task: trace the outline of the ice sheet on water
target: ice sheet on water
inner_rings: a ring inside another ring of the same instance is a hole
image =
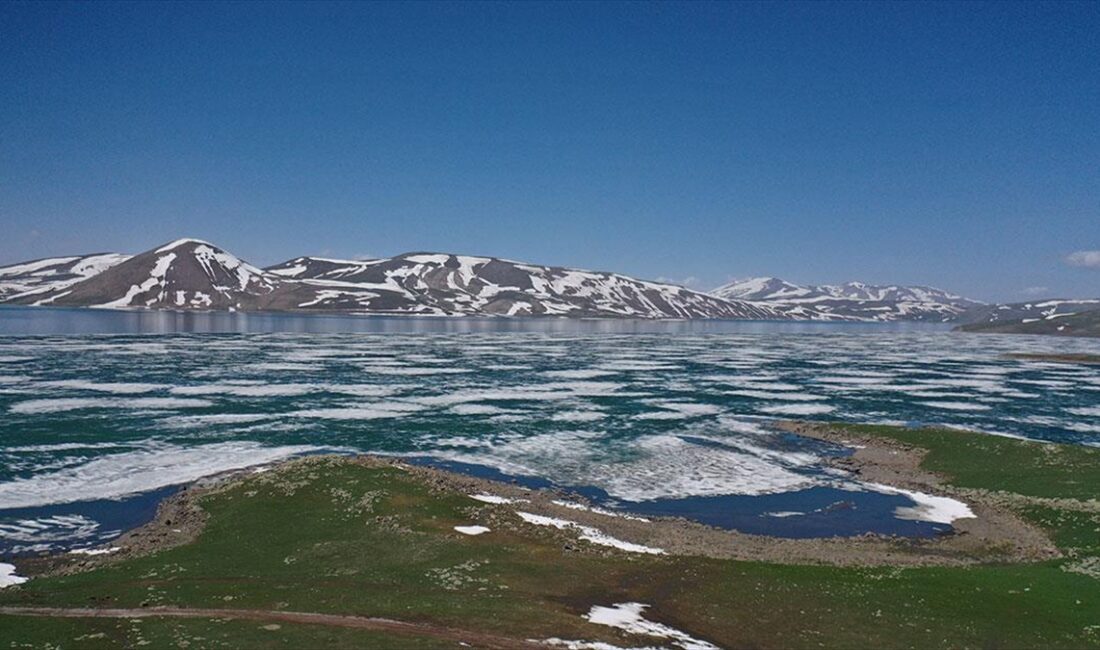
[[[187,408],[199,408],[213,406],[211,401],[200,399],[156,397],[152,398],[52,398],[29,400],[15,403],[9,408],[10,412],[18,414],[41,414],[90,409],[132,409],[155,410],[171,410]]]
[[[77,466],[0,483],[0,503],[6,508],[23,508],[96,499],[112,499],[191,481],[220,472],[268,463],[294,455],[323,449],[322,447],[302,445],[268,446],[253,442],[242,441],[207,444],[196,446],[163,445],[149,449],[106,455]]]
[[[835,410],[835,407],[827,404],[807,403],[805,404],[789,404],[759,407],[758,410],[764,413],[779,415],[815,415],[831,413]]]
[[[133,382],[99,382],[83,380],[57,380],[37,383],[40,387],[101,392],[120,394],[141,394],[166,389],[168,385],[160,384]]]
[[[990,411],[993,407],[985,404],[973,402],[937,401],[924,401],[919,404],[932,408],[959,411]]]
[[[0,338],[0,357],[33,359],[4,364],[0,405],[0,438],[7,441],[8,476],[53,473],[133,447],[152,434],[185,448],[233,439],[293,446],[332,441],[369,451],[463,454],[463,460],[576,485],[593,485],[640,499],[711,494],[751,494],[797,488],[806,478],[790,449],[761,440],[757,432],[742,429],[745,413],[772,419],[831,414],[860,421],[929,422],[1026,437],[1089,442],[1100,432],[1095,405],[1100,373],[1090,368],[1002,359],[1010,351],[1052,352],[1065,345],[993,337],[977,340],[927,333],[862,336],[684,335],[475,334],[257,335],[197,338],[71,337]],[[41,445],[80,444],[80,437],[122,447],[46,448]],[[644,488],[624,476],[635,469],[664,486]],[[180,385],[174,393],[122,393],[143,386]],[[723,444],[709,448],[683,440],[713,437]],[[721,436],[692,430],[699,423],[724,431]],[[463,368],[460,374],[439,373],[440,368]],[[1073,351],[1095,350],[1079,342]],[[409,369],[427,374],[395,375]],[[42,452],[17,452],[37,445]]]

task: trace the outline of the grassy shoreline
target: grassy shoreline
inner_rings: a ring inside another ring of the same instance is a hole
[[[1100,647],[1100,450],[1066,445],[1048,445],[957,431],[839,425],[814,425],[818,435],[912,452],[919,470],[937,478],[941,491],[981,499],[1026,521],[1056,545],[1059,557],[1022,562],[989,556],[960,566],[905,566],[887,561],[871,566],[834,566],[819,561],[709,557],[701,553],[654,555],[625,552],[578,539],[578,530],[531,525],[515,514],[520,507],[579,522],[633,542],[652,543],[652,539],[628,536],[647,527],[577,510],[544,510],[539,497],[509,486],[371,459],[311,458],[290,462],[270,471],[234,477],[180,498],[200,511],[178,510],[158,518],[164,528],[148,534],[172,543],[143,547],[139,552],[82,559],[83,567],[40,566],[46,574],[17,587],[0,590],[0,607],[240,610],[381,618],[462,631],[473,646],[494,647],[476,634],[521,641],[557,638],[622,646],[675,645],[675,639],[633,633],[586,620],[593,608],[635,602],[648,604],[644,617],[719,647]],[[68,647],[128,647],[145,641],[160,647],[288,647],[293,645],[455,647],[457,641],[437,635],[354,629],[290,619],[275,623],[233,616],[183,619],[156,616],[128,619],[17,616],[0,612],[0,644],[62,644]],[[467,495],[491,487],[503,497],[531,499],[527,504],[485,504]],[[459,525],[482,525],[490,532],[472,537],[455,531]],[[852,470],[872,472],[870,464]]]

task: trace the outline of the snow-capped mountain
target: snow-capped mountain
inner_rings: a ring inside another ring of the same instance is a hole
[[[816,285],[800,286],[774,277],[761,277],[731,282],[711,292],[715,296],[725,299],[751,301],[769,305],[793,318],[816,320],[884,321],[929,321],[946,322],[956,320],[962,313],[983,304],[939,289],[919,286],[871,285],[853,281],[840,285]]]
[[[89,307],[200,310],[259,310],[440,315],[474,315],[667,318],[783,319],[788,317],[766,305],[739,300],[728,300],[673,285],[635,279],[620,274],[541,266],[493,258],[435,253],[411,253],[384,259],[359,261],[301,257],[262,270],[205,241],[183,238],[139,255],[103,257],[96,272],[72,280],[72,272],[53,281],[39,278],[31,291],[21,286],[0,298],[0,303]],[[19,278],[46,267],[44,261],[0,268],[0,280]],[[60,258],[76,264],[75,258]]]
[[[102,253],[89,255],[41,259],[0,268],[0,301],[18,299],[25,302],[35,302],[48,299],[48,295],[55,295],[60,290],[96,275],[111,267],[126,261],[131,256],[111,253]]]
[[[1100,337],[1100,299],[1080,300],[1053,299],[1026,303],[990,305],[973,310],[962,317],[963,324],[955,329],[978,332]]]
[[[1065,299],[1050,299],[1040,301],[1006,304],[986,305],[972,310],[961,317],[960,322],[964,323],[964,328],[973,330],[1015,327],[1028,325],[1032,323],[1062,323],[1072,317],[1090,312],[1100,311],[1100,299],[1071,300]],[[1039,324],[1024,329],[1031,330],[1043,329]]]
[[[345,261],[320,258],[297,258],[265,269],[269,273],[290,280],[282,289],[293,298],[285,308],[446,315],[456,314],[533,315],[588,317],[687,318],[784,318],[772,308],[743,301],[722,299],[678,286],[640,280],[618,274],[534,265],[496,258],[435,253],[408,253],[391,258],[362,261]]]
[[[156,308],[224,310],[229,309],[256,309],[263,305],[263,297],[270,295],[278,285],[278,279],[209,243],[194,239],[182,239],[125,259],[73,284],[45,286],[35,295],[22,294],[11,297],[6,302],[18,304],[112,308]]]

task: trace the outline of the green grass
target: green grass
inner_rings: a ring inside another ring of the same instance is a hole
[[[191,648],[242,648],[299,650],[316,647],[335,648],[399,648],[411,650],[434,650],[455,647],[453,643],[407,636],[306,625],[278,624],[277,628],[260,622],[219,619],[215,620],[146,619],[32,619],[0,615],[0,648],[60,648],[76,650],[98,650],[106,647]]]
[[[195,543],[77,575],[32,580],[19,588],[0,591],[0,604],[125,607],[164,605],[306,611],[396,618],[526,638],[562,637],[640,646],[659,642],[647,636],[626,637],[580,618],[592,605],[636,601],[652,604],[647,616],[727,647],[794,648],[1065,648],[1100,647],[1100,580],[1064,569],[1065,564],[1100,555],[1097,515],[1032,505],[1023,513],[1050,531],[1057,544],[1073,556],[1065,560],[1027,565],[986,565],[968,568],[843,568],[617,554],[606,555],[569,552],[538,529],[490,525],[492,532],[475,538],[453,534],[450,527],[474,521],[483,506],[462,495],[433,492],[405,472],[338,461],[312,461],[282,474],[289,488],[264,473],[203,499],[210,523]],[[1100,488],[1096,454],[1091,449],[1042,445],[966,433],[858,427],[859,431],[929,448],[927,466],[960,485],[1013,491],[1030,496],[1095,498]],[[223,642],[233,647],[442,647],[442,642],[294,624],[267,631],[258,622],[147,619],[138,625],[153,647],[212,646]],[[21,643],[81,648],[78,635],[104,633],[95,647],[133,647],[130,621],[85,621],[0,617],[0,648]]]
[[[855,433],[893,440],[929,450],[922,467],[949,476],[951,484],[962,487],[1004,491],[1029,496],[1053,498],[1100,499],[1100,449],[1078,445],[1046,444],[950,429],[910,429],[886,426],[845,424],[836,426]]]

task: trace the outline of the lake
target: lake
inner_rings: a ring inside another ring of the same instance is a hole
[[[944,424],[997,434],[1094,445],[1100,442],[1100,367],[1008,359],[1009,352],[1100,352],[1096,341],[953,333],[941,326],[715,321],[674,322],[342,317],[265,314],[208,314],[9,308],[0,310],[0,556],[100,543],[144,519],[171,487],[210,474],[307,453],[386,453],[478,472],[574,488],[607,507],[651,514],[678,514],[737,530],[795,537],[881,532],[927,537],[950,527],[901,515],[914,503],[904,495],[881,493],[821,467],[821,459],[845,450],[783,434],[773,427],[776,420],[794,418],[904,424]]]

